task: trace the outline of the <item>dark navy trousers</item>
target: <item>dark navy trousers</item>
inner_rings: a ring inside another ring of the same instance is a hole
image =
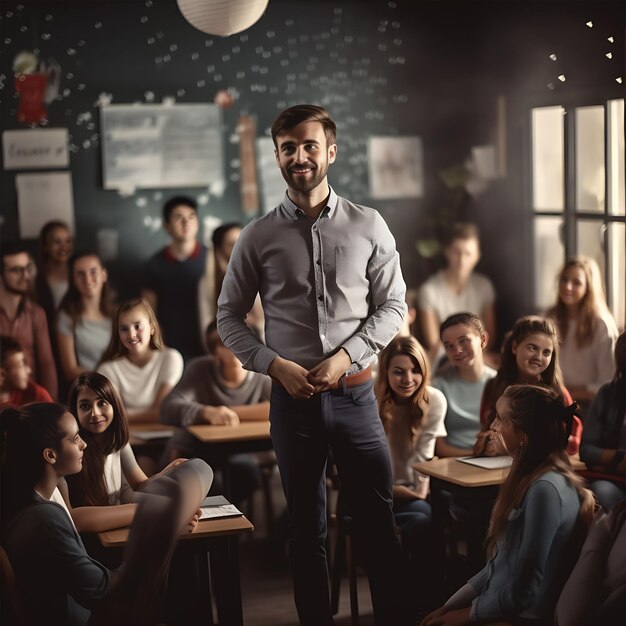
[[[326,487],[326,464],[330,448],[339,473],[344,502],[353,519],[354,538],[368,573],[376,624],[389,626],[406,622],[405,607],[407,603],[405,566],[400,545],[396,535],[392,505],[392,475],[386,439],[379,415],[371,380],[359,385],[316,394],[310,399],[293,399],[283,387],[275,383],[272,388],[270,414],[271,434],[287,502],[290,523],[289,551],[294,587],[295,601],[301,625],[316,625],[333,624],[330,606],[328,572],[325,547],[327,528]]]

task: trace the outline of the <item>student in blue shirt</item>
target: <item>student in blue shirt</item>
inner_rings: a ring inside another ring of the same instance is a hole
[[[583,480],[572,471],[566,449],[576,405],[565,408],[552,390],[530,385],[511,385],[496,403],[496,430],[513,461],[510,472],[501,489],[492,513],[487,542],[490,559],[484,568],[450,598],[446,603],[423,620],[422,626],[457,626],[470,623],[503,621],[516,624],[544,624],[553,622],[553,612],[562,587],[578,556],[584,535],[593,517],[595,504],[592,493],[583,487]]]

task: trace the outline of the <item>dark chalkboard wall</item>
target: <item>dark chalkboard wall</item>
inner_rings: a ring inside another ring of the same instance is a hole
[[[459,213],[480,223],[486,241],[481,269],[492,277],[501,296],[500,317],[506,322],[527,309],[530,298],[530,268],[521,274],[516,262],[530,247],[524,198],[524,125],[527,106],[554,103],[581,91],[617,98],[620,92],[602,49],[605,31],[614,29],[616,62],[623,70],[624,2],[426,2],[410,1],[310,2],[271,0],[262,20],[246,31],[226,38],[208,36],[192,28],[179,13],[175,0],[23,2],[1,2],[1,118],[3,128],[18,128],[11,62],[19,51],[37,49],[40,60],[56,59],[62,68],[60,95],[48,106],[49,126],[69,128],[78,246],[95,247],[97,231],[106,227],[120,231],[120,258],[110,266],[114,282],[123,297],[138,291],[141,263],[166,242],[163,232],[152,227],[166,197],[179,192],[201,198],[200,217],[212,215],[222,219],[248,221],[240,210],[239,153],[235,129],[240,114],[253,115],[259,135],[266,135],[275,115],[284,107],[307,100],[327,106],[338,125],[339,157],[329,176],[338,193],[380,209],[396,236],[408,285],[417,286],[438,263],[419,258],[414,241],[432,225],[432,218],[452,201],[437,174],[443,169],[466,161],[472,146],[494,143],[496,99],[502,93],[507,99],[507,174],[479,196],[465,198]],[[217,90],[232,88],[240,94],[232,107],[223,113],[223,130],[227,187],[220,198],[204,189],[140,190],[129,196],[103,190],[98,102],[109,98],[114,104],[160,102],[169,97],[179,103],[212,102]],[[374,201],[368,197],[367,140],[372,135],[419,135],[423,142],[425,174],[423,199]],[[14,171],[2,171],[2,240],[18,237]],[[571,80],[554,91],[546,88],[556,74],[546,57],[555,49],[569,58]],[[507,273],[515,270],[521,280],[512,288]],[[583,23],[592,18],[597,28],[592,33]]]

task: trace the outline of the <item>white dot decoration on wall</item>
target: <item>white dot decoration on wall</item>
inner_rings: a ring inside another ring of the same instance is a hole
[[[266,10],[269,0],[176,0],[182,14],[189,23],[199,30],[208,34],[221,36],[225,37],[243,31],[257,22]]]

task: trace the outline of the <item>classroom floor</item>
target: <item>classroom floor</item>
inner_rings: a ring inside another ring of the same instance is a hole
[[[280,541],[268,536],[261,492],[256,491],[253,509],[254,534],[240,540],[240,558],[243,612],[245,626],[297,626],[298,620],[293,599],[291,577],[284,547]],[[359,626],[373,626],[372,606],[367,578],[363,572],[358,575]],[[351,623],[347,576],[342,581],[339,611],[335,618],[335,625],[346,626]],[[272,494],[275,510],[275,518],[280,521],[285,508],[285,501],[277,471],[272,478]],[[334,538],[331,531],[331,546]]]

